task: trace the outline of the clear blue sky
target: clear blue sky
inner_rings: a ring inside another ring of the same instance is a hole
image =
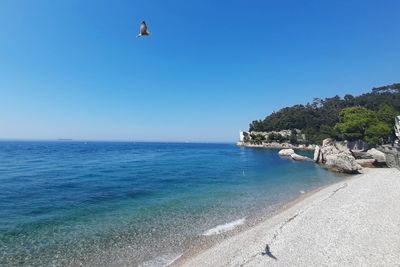
[[[400,1],[350,1],[264,1],[208,1],[171,0],[167,1],[53,0],[1,0],[0,6],[0,138],[25,139],[47,139],[64,138],[102,140],[237,141],[239,129],[247,129],[250,121],[263,118],[268,114],[285,106],[312,101],[313,98],[367,92],[371,87],[400,82],[400,23],[399,19]],[[142,19],[146,21],[152,34],[149,38],[139,39],[135,37]]]

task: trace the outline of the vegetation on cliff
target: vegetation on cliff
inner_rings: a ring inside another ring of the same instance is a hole
[[[359,96],[346,95],[342,98],[338,96],[324,99],[316,98],[312,102],[305,105],[298,105],[284,108],[267,116],[264,120],[259,120],[253,121],[250,125],[250,131],[278,131],[288,129],[299,129],[306,134],[308,143],[321,143],[323,139],[330,137],[341,140],[363,140],[371,144],[376,144],[387,140],[393,135],[394,117],[399,114],[400,108],[400,83],[399,83],[371,89],[371,93],[366,93]]]

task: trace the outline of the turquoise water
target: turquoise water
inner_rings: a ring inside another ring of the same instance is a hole
[[[204,239],[204,233],[216,234],[215,227],[239,220],[248,221],[260,214],[271,212],[282,204],[299,197],[301,191],[308,191],[338,181],[340,178],[311,162],[297,162],[280,158],[275,150],[240,148],[232,144],[129,143],[112,142],[0,142],[0,266],[74,266],[83,264],[88,266],[153,265],[162,265],[180,255],[197,240]]]

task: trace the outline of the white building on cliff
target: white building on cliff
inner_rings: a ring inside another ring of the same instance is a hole
[[[239,140],[240,142],[244,142],[244,132],[242,131],[240,131],[240,136]]]

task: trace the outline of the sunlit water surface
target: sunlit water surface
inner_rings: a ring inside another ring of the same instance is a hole
[[[103,266],[138,265],[151,266],[164,265],[178,257],[196,240],[228,231],[261,213],[271,212],[282,204],[294,199],[305,192],[343,179],[326,171],[312,162],[297,162],[280,158],[275,150],[240,148],[232,144],[203,144],[108,142],[0,142],[0,266],[71,266],[82,265]]]

